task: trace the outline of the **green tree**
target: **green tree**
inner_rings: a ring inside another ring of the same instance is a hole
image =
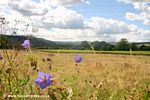
[[[114,48],[114,46],[104,41],[98,42],[100,41],[96,41],[92,42],[92,44],[95,50],[113,50]]]
[[[133,50],[133,51],[138,50],[138,48],[136,44],[135,43],[131,43],[129,46],[129,48]]]
[[[142,45],[139,47],[139,50],[150,51],[150,46]]]
[[[82,48],[85,49],[91,50],[91,48],[88,42],[89,41],[83,41],[81,44]]]
[[[4,49],[8,48],[8,40],[6,36],[2,35],[0,35],[0,48]]]
[[[92,41],[92,46],[93,46],[95,50],[101,50],[101,43],[98,41],[94,41],[93,43]]]
[[[128,40],[124,38],[122,39],[118,42],[117,43],[115,47],[116,50],[122,50],[120,51],[129,50],[129,47]]]

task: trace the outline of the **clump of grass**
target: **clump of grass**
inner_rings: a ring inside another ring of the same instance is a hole
[[[81,63],[76,66],[73,58],[75,54],[59,53],[53,53],[49,54],[48,52],[34,51],[26,50],[28,51],[22,50],[12,50],[7,50],[1,51],[2,53],[3,59],[0,60],[0,95],[2,99],[8,98],[8,95],[32,95],[36,94],[41,95],[49,95],[48,99],[58,99],[58,100],[62,99],[67,100],[65,99],[84,100],[103,100],[107,99],[116,100],[124,99],[127,100],[131,100],[129,99],[135,100],[139,99],[148,100],[150,96],[150,80],[149,76],[150,74],[150,70],[149,63],[150,65],[149,56],[119,55],[115,55],[107,54],[109,55],[99,54],[95,54],[93,50],[93,54],[81,54],[79,55],[85,59]],[[54,79],[53,84],[42,90],[34,83],[34,79],[37,77],[38,71],[41,71],[52,74]]]

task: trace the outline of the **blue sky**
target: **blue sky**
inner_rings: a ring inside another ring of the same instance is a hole
[[[76,5],[73,7],[71,8],[77,10],[78,12],[83,14],[83,15],[87,17],[96,16],[107,18],[117,19],[122,20],[124,19],[124,16],[127,11],[135,11],[132,6],[133,5],[126,5],[115,0],[91,0],[89,5],[85,4],[80,4]]]
[[[144,29],[150,29],[150,26],[144,25],[143,26],[142,21],[131,21],[126,19],[125,16],[126,12],[140,13],[139,12],[139,11],[135,9],[134,8],[132,4],[127,4],[120,2],[117,0],[89,0],[90,4],[86,5],[88,4],[78,4],[74,6],[70,7],[71,9],[75,10],[80,13],[81,13],[87,18],[89,18],[93,16],[103,17],[109,19],[114,19],[122,21],[124,21],[129,24],[135,24]]]
[[[150,42],[150,0],[20,0],[22,1],[17,0],[13,0],[11,3],[10,0],[0,0],[0,16],[6,18],[6,20],[10,22],[7,26],[5,26],[6,30],[10,30],[2,34],[11,34],[14,26],[16,25],[15,20],[18,20],[19,22],[16,27],[18,28],[17,35],[31,35],[42,38],[55,41],[103,41],[114,42],[118,41],[123,38],[127,38],[130,42]],[[32,32],[32,29],[39,29],[35,32]],[[29,26],[25,27],[26,24],[29,24]]]

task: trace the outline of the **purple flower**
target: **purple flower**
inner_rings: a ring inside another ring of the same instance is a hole
[[[26,49],[30,47],[30,41],[28,39],[23,41],[25,42],[22,44],[23,48],[25,48]]]
[[[76,55],[75,54],[74,59],[76,63],[80,63],[82,61],[82,57],[78,55]]]
[[[0,55],[0,60],[4,59],[3,58],[1,54]]]
[[[46,73],[42,72],[39,72],[38,74],[38,78],[35,79],[35,83],[40,86],[41,89],[43,89],[52,84],[52,78],[51,74]]]

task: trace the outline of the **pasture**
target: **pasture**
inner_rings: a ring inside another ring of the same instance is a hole
[[[43,49],[40,51],[44,51],[54,53],[91,53],[104,54],[121,54],[132,55],[130,54],[135,55],[146,55],[150,56],[150,51],[102,51],[88,50],[70,50],[58,49],[60,50],[56,49],[57,50],[53,49],[49,49],[43,50]]]
[[[132,55],[121,55],[105,54],[83,53],[74,53],[76,52],[68,53],[62,53],[58,52],[54,53],[50,52],[44,52],[36,50],[34,51],[25,51],[10,50],[4,51],[0,50],[0,52],[4,58],[0,62],[0,97],[2,100],[5,98],[9,100],[11,98],[15,100],[74,100],[142,100],[149,100],[150,94],[150,56],[144,56],[140,55],[136,56]],[[43,72],[52,74],[53,78],[53,83],[44,89],[40,89],[38,85],[34,81],[40,71]],[[80,55],[83,59],[83,61],[77,65],[74,61],[74,57],[76,54]],[[47,97],[16,97],[8,97],[10,96],[19,95],[23,96],[28,95],[35,95],[42,96],[47,95]]]

